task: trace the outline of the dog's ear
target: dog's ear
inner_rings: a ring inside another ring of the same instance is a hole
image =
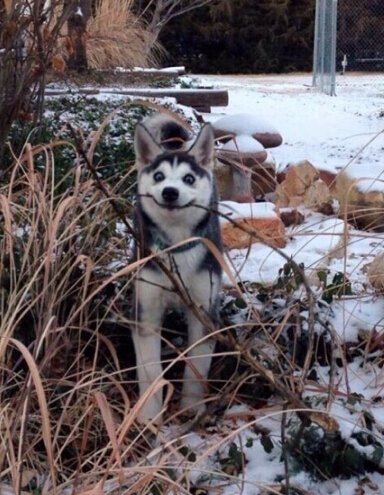
[[[205,124],[202,128],[194,143],[190,149],[188,153],[192,155],[200,166],[209,168],[213,168],[214,164],[215,149],[214,148],[214,134],[212,126],[209,124]]]
[[[159,145],[144,125],[138,124],[136,127],[134,139],[134,146],[136,161],[136,166],[139,168],[143,167],[152,163],[157,156],[164,152]]]

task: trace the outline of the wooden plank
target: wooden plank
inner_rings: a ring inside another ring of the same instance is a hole
[[[45,96],[67,96],[75,94],[90,95],[96,95],[100,94],[100,90],[96,88],[87,88],[83,89],[80,89],[74,92],[71,92],[67,90],[53,89],[46,89],[45,92]]]
[[[163,76],[165,75],[174,77],[184,75],[186,71],[184,66],[175,66],[171,67],[167,67],[159,69],[124,69],[120,70],[116,69],[98,69],[96,73],[102,73],[110,75],[140,75],[138,76],[144,75],[148,75],[150,76],[155,75]]]
[[[138,88],[128,88],[130,89],[118,90],[104,90],[103,93],[110,94],[120,94],[130,96],[152,97],[156,98],[171,97],[175,98],[178,103],[195,108],[200,107],[227,106],[229,101],[228,92],[227,90],[206,89],[180,89],[152,88],[148,89]]]
[[[94,88],[83,88],[78,91],[79,94],[90,95],[104,94],[133,96],[140,97],[151,97],[156,98],[171,97],[176,99],[177,103],[194,108],[198,110],[204,109],[205,111],[209,110],[212,106],[227,106],[229,100],[228,91],[224,90],[208,89],[196,89],[150,88],[146,89],[142,88],[112,89],[104,89],[101,91]],[[46,96],[56,96],[69,94],[68,90],[52,90],[46,89]]]

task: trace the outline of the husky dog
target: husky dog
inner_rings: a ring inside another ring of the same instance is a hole
[[[213,347],[212,341],[206,338],[207,327],[218,324],[219,293],[221,286],[221,266],[210,250],[200,238],[209,239],[221,253],[222,248],[217,213],[217,195],[213,176],[214,154],[214,140],[212,126],[206,125],[189,148],[186,143],[188,136],[180,125],[172,119],[156,116],[147,122],[137,125],[134,142],[138,175],[138,191],[136,207],[136,226],[141,253],[146,255],[168,250],[144,265],[137,275],[135,286],[135,326],[133,332],[140,396],[142,397],[154,381],[162,375],[161,354],[161,328],[166,311],[171,308],[180,307],[184,308],[188,329],[188,344],[190,349],[186,363],[182,393],[181,406],[196,413],[204,411],[203,400]],[[161,390],[149,395],[140,412],[140,419],[161,422],[162,394]],[[161,146],[158,141],[171,134],[181,138],[177,149],[170,149],[167,145]]]

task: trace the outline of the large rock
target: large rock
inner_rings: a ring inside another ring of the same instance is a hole
[[[371,263],[367,265],[367,275],[368,279],[371,284],[376,290],[383,291],[384,289],[384,253],[379,253],[374,259]]]
[[[359,164],[351,165],[337,174],[334,186],[332,189],[333,193],[340,204],[340,216],[355,224],[358,228],[383,232],[384,230],[384,176],[382,164],[371,164],[367,168]]]
[[[275,193],[275,202],[278,207],[296,207],[302,205],[317,211],[323,211],[327,207],[331,208],[332,198],[331,193],[326,183],[320,177],[319,171],[308,161],[304,160],[290,166],[285,173],[285,178],[277,187]]]
[[[219,208],[221,215],[220,221],[221,227],[221,232],[224,246],[230,249],[243,249],[256,242],[263,242],[275,247],[284,247],[286,244],[285,229],[282,221],[274,204],[270,203],[257,203],[239,204],[231,201],[221,202]]]
[[[252,202],[255,197],[263,197],[267,193],[274,191],[276,184],[276,174],[274,161],[268,159],[268,154],[265,148],[277,146],[282,143],[282,137],[275,127],[261,117],[250,114],[239,114],[230,116],[226,116],[213,123],[216,138],[221,145],[217,152],[217,157],[220,163],[226,165],[228,169],[218,166],[218,181],[222,183],[220,187],[222,199],[229,199],[244,202]]]
[[[274,191],[277,185],[275,163],[272,159],[267,159],[262,165],[254,165],[251,169],[244,166],[240,163],[233,162],[230,166],[227,162],[222,162],[221,160],[217,160],[215,168],[215,175],[218,186],[219,195],[222,200],[231,200],[239,202],[253,202],[255,198],[263,198],[266,194]]]

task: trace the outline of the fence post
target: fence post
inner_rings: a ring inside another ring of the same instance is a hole
[[[315,17],[315,23],[314,40],[313,63],[312,80],[312,84],[313,86],[317,86],[317,79],[318,73],[317,69],[318,65],[319,49],[319,26],[320,4],[320,0],[316,0]]]
[[[331,77],[330,96],[336,96],[336,58],[337,36],[337,14],[338,0],[332,0],[332,5],[331,24],[332,22],[331,30],[332,28],[331,37]]]
[[[337,0],[316,0],[316,11],[314,41],[313,70],[313,86],[319,87],[321,91],[332,96],[335,95],[336,65],[337,20]]]

